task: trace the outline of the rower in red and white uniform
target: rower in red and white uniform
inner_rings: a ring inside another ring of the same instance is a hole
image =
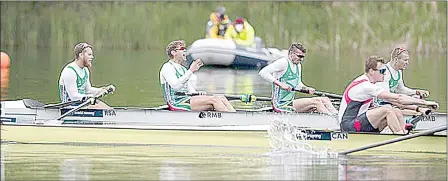
[[[412,104],[438,107],[438,103],[432,101],[428,101],[411,97],[404,94],[398,94],[392,93],[375,84],[384,80],[384,74],[386,71],[383,58],[378,56],[370,56],[365,62],[365,73],[352,81],[344,91],[343,98],[339,110],[339,118],[341,129],[342,131],[355,132],[381,132],[387,125],[393,133],[400,134],[406,133],[406,125],[404,121],[403,114],[399,110],[389,106],[377,107],[369,109],[372,103],[374,98],[378,98],[383,99],[389,102],[407,105]]]

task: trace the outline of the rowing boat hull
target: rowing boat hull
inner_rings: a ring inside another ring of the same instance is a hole
[[[64,118],[62,124],[73,125],[100,125],[131,126],[147,127],[148,128],[156,126],[169,126],[173,128],[181,126],[214,127],[232,127],[232,129],[240,128],[250,130],[267,130],[266,126],[270,125],[272,120],[284,119],[297,126],[316,129],[324,129],[337,130],[339,127],[336,118],[325,114],[313,113],[278,113],[266,111],[238,111],[235,113],[203,111],[205,112],[175,112],[153,108],[115,108],[111,110],[83,109],[72,114]],[[17,101],[2,101],[1,114],[1,122],[6,123],[31,124],[38,122],[44,123],[49,120],[54,119],[71,109],[55,109],[33,108],[27,107],[21,99]],[[416,125],[416,130],[422,130],[434,128],[446,124],[446,113],[436,113],[425,117]]]
[[[144,126],[148,127],[155,126],[189,126],[212,127],[235,126],[256,126],[269,125],[272,120],[279,119],[287,119],[293,123],[305,127],[323,129],[338,129],[339,127],[335,118],[325,114],[313,113],[315,114],[305,113],[280,113],[261,111],[237,111],[236,113],[203,111],[205,112],[176,112],[154,108],[115,108],[112,110],[88,109],[82,109],[71,114],[63,118],[62,124],[93,125],[139,126]],[[5,102],[2,108],[1,119],[3,123],[34,124],[38,122],[44,123],[49,120],[56,118],[71,109],[60,109],[30,108],[23,105],[22,101],[13,101],[11,102]]]
[[[264,148],[269,151],[272,146],[272,141],[267,131],[203,131],[191,129],[187,130],[168,130],[128,129],[100,126],[73,126],[61,125],[57,126],[37,125],[26,125],[12,124],[10,125],[2,125],[1,134],[2,141],[41,144],[57,144],[87,146],[143,146],[166,145],[205,146],[212,146],[251,147]],[[359,152],[362,154],[387,154],[393,152],[404,152],[427,153],[446,154],[446,135],[435,135],[431,136],[424,136],[371,149],[366,152]],[[354,148],[398,137],[398,135],[375,134],[359,133],[349,133],[348,139],[327,141],[305,141],[317,148],[325,147],[335,151],[340,151]]]

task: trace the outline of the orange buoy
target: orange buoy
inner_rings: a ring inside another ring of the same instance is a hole
[[[1,68],[0,71],[0,100],[5,100],[7,99],[7,95],[9,91],[9,85],[10,73],[10,69],[8,68]]]
[[[0,66],[2,69],[5,68],[9,68],[10,66],[10,58],[8,54],[4,52],[0,52],[1,55],[0,60]]]

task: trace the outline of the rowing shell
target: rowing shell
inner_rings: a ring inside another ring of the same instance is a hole
[[[120,108],[118,107],[110,110],[90,109],[82,109],[71,114],[63,118],[62,124],[71,125],[109,125],[125,127],[133,127],[133,126],[157,129],[179,129],[194,126],[198,129],[241,130],[267,130],[267,126],[274,120],[282,119],[287,120],[294,125],[306,128],[336,130],[340,128],[336,117],[325,114],[315,113],[279,113],[263,110],[240,110],[235,113],[205,111],[197,112],[193,111],[189,112],[175,112],[167,110],[162,107],[150,108]],[[29,124],[44,123],[49,120],[56,118],[70,110],[69,108],[55,109],[57,108],[43,108],[43,105],[37,101],[28,99],[13,101],[1,101],[1,120],[3,124]],[[434,113],[425,117],[417,124],[415,130],[422,130],[429,129],[446,124],[446,113]]]
[[[74,145],[123,146],[179,145],[235,146],[243,147],[280,148],[286,147],[291,148],[307,148],[307,145],[322,146],[337,150],[342,150],[354,148],[367,144],[390,139],[400,135],[361,133],[346,133],[327,131],[330,129],[337,130],[339,127],[334,117],[323,114],[299,113],[277,113],[266,111],[245,110],[234,113],[212,112],[173,112],[159,108],[115,108],[111,110],[84,109],[73,113],[64,118],[62,124],[58,125],[37,124],[58,117],[71,109],[59,109],[43,108],[41,103],[32,100],[2,101],[1,113],[2,127],[1,134],[3,143],[62,144]],[[414,139],[372,149],[376,153],[380,151],[390,152],[395,151],[433,153],[446,153],[446,134],[425,136]],[[297,141],[299,131],[292,134],[293,139],[283,139],[289,137],[283,135],[279,137],[278,131],[271,131],[276,120],[286,120],[297,129],[310,128],[317,130],[323,130],[323,134],[308,133],[304,141]],[[423,130],[425,126],[437,127],[437,124],[446,124],[446,116],[436,116],[432,122],[432,118],[422,120],[416,127]],[[321,139],[329,134],[331,139]]]
[[[171,127],[193,126],[212,129],[215,128],[229,127],[245,129],[267,130],[266,126],[270,124],[272,120],[285,119],[294,125],[306,128],[337,130],[340,128],[336,117],[325,114],[315,113],[278,113],[270,111],[260,110],[240,110],[235,113],[205,111],[197,112],[193,111],[189,112],[175,112],[167,110],[161,107],[153,108],[120,108],[118,107],[110,110],[90,109],[82,109],[71,114],[63,118],[62,124],[73,125],[106,125],[125,126],[130,127],[135,126],[151,128],[155,128],[161,126],[165,129],[176,129]],[[47,108],[43,108],[43,105],[37,101],[28,99],[13,101],[1,101],[1,120],[3,124],[9,123],[16,124],[29,124],[44,123],[49,120],[56,118],[70,110],[70,108],[55,109]],[[425,117],[417,124],[415,130],[422,130],[429,129],[446,124],[446,113],[434,113]]]

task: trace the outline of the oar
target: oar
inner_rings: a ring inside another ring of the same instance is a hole
[[[84,102],[76,107],[68,111],[62,115],[55,119],[56,120],[60,120],[70,114],[77,111],[85,106],[92,104],[95,102],[95,98],[90,98]]]
[[[82,102],[81,100],[73,100],[75,101],[70,101],[62,103],[54,104],[52,104],[44,105],[43,108],[61,108],[69,106],[73,104],[78,104]]]
[[[243,102],[247,103],[257,101],[271,101],[272,99],[268,97],[258,97],[254,95],[248,94],[244,94],[240,95],[223,95],[228,99],[236,100],[240,100]],[[185,95],[189,96],[193,96],[202,95],[199,93],[189,93],[181,92],[177,92],[174,94],[182,96]],[[208,95],[214,95],[212,94],[205,94]]]
[[[314,95],[320,96],[324,96],[336,99],[341,99],[342,101],[342,95],[338,95],[336,94],[323,92],[317,91],[315,91]],[[297,92],[309,94],[309,91],[307,90],[297,90],[293,88],[292,91],[296,91]]]
[[[445,130],[447,129],[447,125],[444,125],[444,126],[428,130],[414,134],[399,137],[381,142],[376,143],[369,145],[357,148],[339,152],[340,155],[345,155],[369,149],[389,144],[406,140],[414,138],[421,136],[428,135]]]
[[[44,121],[43,125],[44,124],[60,124],[62,123],[61,119],[69,115],[74,112],[75,112],[88,105],[93,104],[95,103],[96,99],[103,97],[108,94],[114,91],[113,90],[112,88],[108,88],[110,89],[105,89],[107,90],[103,92],[99,92],[95,97],[92,97],[88,99],[83,102],[81,101],[82,103],[74,108],[68,111],[62,115],[56,118],[56,119]]]
[[[410,123],[414,125],[418,122],[422,120],[425,115],[428,115],[432,112],[431,109],[427,109],[429,110],[425,111],[425,113],[421,115],[419,115],[415,117],[410,120]]]
[[[53,104],[44,105],[43,108],[61,108],[69,106],[74,104],[78,104],[82,103],[82,100],[75,100],[66,102],[61,103]],[[109,89],[108,91],[107,89],[107,93],[111,92],[112,90],[113,89]],[[105,87],[110,86],[108,85],[106,86],[102,86]],[[97,95],[100,96],[104,96],[102,95]]]

